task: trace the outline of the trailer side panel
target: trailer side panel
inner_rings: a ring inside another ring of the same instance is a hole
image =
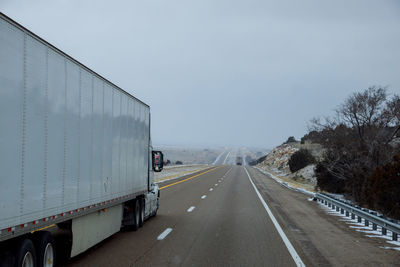
[[[45,222],[45,219],[59,219],[66,214],[70,215],[81,212],[83,208],[113,200],[120,203],[121,198],[132,198],[137,194],[147,191],[149,139],[149,107],[145,104],[30,32],[0,14],[0,124],[3,128],[0,132],[0,159],[3,167],[0,173],[0,233],[6,229],[31,223]]]

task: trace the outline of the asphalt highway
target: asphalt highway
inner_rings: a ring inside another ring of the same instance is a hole
[[[73,259],[60,261],[58,266],[297,266],[399,266],[400,258],[398,251],[382,249],[388,245],[385,240],[369,237],[360,231],[356,231],[335,216],[327,214],[318,203],[312,201],[308,195],[288,189],[250,166],[223,166],[217,166],[159,184],[161,191],[161,205],[156,217],[151,218],[137,232],[120,232],[107,239]],[[221,157],[224,161],[230,157],[226,151]]]
[[[251,183],[244,167],[238,166],[217,166],[204,171],[160,184],[161,192],[161,205],[156,217],[151,218],[137,232],[120,232],[91,249],[66,263],[67,266],[296,266],[293,256],[273,221],[264,206]]]

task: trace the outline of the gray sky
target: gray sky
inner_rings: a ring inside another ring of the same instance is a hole
[[[400,1],[339,0],[333,1],[201,0],[196,1],[184,0],[109,1],[101,0],[0,0],[0,11],[4,13],[65,52],[150,105],[152,112],[152,135],[154,144],[200,146],[204,145],[272,147],[281,143],[291,134],[299,138],[307,132],[307,123],[312,117],[329,115],[352,92],[374,85],[389,86],[390,93],[400,93]]]

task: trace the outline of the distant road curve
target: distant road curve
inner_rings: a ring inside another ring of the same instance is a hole
[[[222,153],[218,155],[214,162],[213,161],[212,165],[216,165],[217,163],[220,159],[223,154],[227,152],[223,151]]]

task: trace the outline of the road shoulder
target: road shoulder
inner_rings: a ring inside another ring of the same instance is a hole
[[[347,224],[341,221],[335,216],[328,215],[315,201],[309,201],[309,196],[301,193],[290,190],[254,168],[247,168],[256,186],[271,209],[276,218],[304,262],[308,266],[396,266],[400,260],[400,256],[399,252],[387,250],[378,247],[385,241],[377,239],[372,239],[365,236],[361,233],[349,228]]]

